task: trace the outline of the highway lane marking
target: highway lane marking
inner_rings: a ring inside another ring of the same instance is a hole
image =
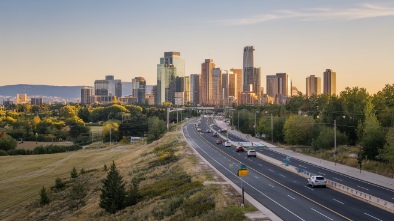
[[[299,167],[308,168],[308,167],[301,165],[299,165]]]
[[[322,207],[330,211],[347,220],[352,220],[345,216],[331,209],[300,193],[292,189],[287,186],[282,184],[277,181],[250,167],[250,169],[267,178],[277,184],[297,194]],[[244,183],[248,185],[267,198],[284,209],[298,218],[302,220],[305,220],[300,217],[282,205],[259,190],[255,187],[248,183],[248,182],[244,181]],[[235,176],[237,175],[222,165],[215,159],[211,156],[204,150],[200,148],[205,154],[233,175]],[[187,140],[189,142],[193,142],[196,146],[200,146],[193,140]],[[240,163],[242,163],[242,162],[230,156],[229,157],[235,160]],[[222,154],[227,154],[226,152],[220,149],[218,149],[224,153]],[[205,138],[201,137],[202,138],[208,143],[209,143]],[[315,190],[311,189],[309,189],[313,191]],[[243,180],[242,178],[239,179]],[[270,186],[274,187],[271,185],[270,185]]]
[[[274,170],[270,169],[269,170],[273,172],[274,172]]]
[[[280,174],[279,173],[280,176],[285,177],[287,176]]]
[[[373,218],[380,221],[384,221],[382,220],[367,213],[364,213],[364,214]]]
[[[368,191],[370,190],[364,187],[358,186],[357,187],[367,190]]]
[[[270,184],[268,185],[271,186],[273,189],[274,187],[274,186]]]
[[[259,179],[256,175],[255,178]]]
[[[259,164],[257,165],[261,166],[263,165]]]
[[[250,186],[250,187],[254,189],[261,194],[273,202],[299,219],[305,221],[305,220],[287,208],[278,202],[276,201],[272,198],[262,192],[255,187],[250,184],[241,178],[237,176],[234,172],[229,170],[228,168],[224,166],[219,162],[207,153],[206,151],[201,148],[200,148],[202,152],[203,152],[215,162],[219,165],[224,169],[226,170],[233,175],[237,177],[246,184]],[[190,140],[197,146],[199,146],[194,140]]]
[[[325,173],[319,172],[318,171],[319,174],[326,175]]]
[[[330,220],[334,220],[333,219],[316,210],[312,208],[311,209],[316,212]]]
[[[339,203],[344,204],[344,203],[338,200],[334,199],[333,200]]]
[[[338,178],[333,177],[333,179],[341,181],[344,181]]]
[[[294,201],[295,198],[289,195],[286,195],[289,197],[293,199]]]
[[[314,189],[309,187],[310,186],[304,186],[304,187],[309,189],[313,191],[314,191]]]

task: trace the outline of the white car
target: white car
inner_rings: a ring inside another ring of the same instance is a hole
[[[231,142],[227,141],[224,143],[225,148],[226,147],[231,147]]]
[[[247,152],[247,156],[250,157],[256,157],[257,155],[255,150],[248,150]]]
[[[307,179],[308,183],[308,185],[311,185],[312,187],[323,186],[321,187],[326,187],[326,181],[324,177],[322,176],[311,176],[311,177]]]

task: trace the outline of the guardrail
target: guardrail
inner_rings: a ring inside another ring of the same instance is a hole
[[[326,185],[331,188],[338,191],[343,192],[349,195],[354,197],[359,198],[367,202],[387,210],[391,212],[394,212],[394,203],[389,202],[380,198],[376,197],[361,191],[352,188],[337,182],[327,179],[326,180]],[[312,176],[317,175],[312,173],[301,168],[300,168],[295,167],[297,168],[295,168],[298,173],[301,173],[309,177]]]

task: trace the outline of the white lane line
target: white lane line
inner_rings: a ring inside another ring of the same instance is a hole
[[[308,168],[306,166],[300,165],[299,166],[299,167]]]
[[[326,175],[325,173],[319,172],[318,171],[319,174]]]
[[[253,186],[244,180],[243,180],[245,184],[249,186],[258,192],[265,197],[272,201],[272,202],[276,204],[296,217],[300,220],[305,221],[305,220],[298,215],[294,212],[293,212],[289,209],[276,201],[275,200]],[[231,171],[215,159],[207,153],[207,152],[200,148],[202,152],[203,152],[214,161],[219,165],[225,170],[226,170],[231,174],[235,176],[237,175],[235,173]],[[199,145],[193,140],[187,140],[187,141],[191,147],[195,148],[196,146],[199,147]],[[193,145],[188,142],[191,142],[195,145]]]
[[[382,221],[382,220],[369,214],[365,213],[364,214],[377,220]]]
[[[314,189],[307,186],[304,187],[307,188],[313,191],[314,191]]]
[[[334,220],[333,219],[327,216],[312,208],[311,209],[316,212],[330,220]]]
[[[280,176],[285,177],[287,177],[281,174],[279,174]]]
[[[338,200],[334,199],[333,200],[341,204],[345,204],[344,203]]]
[[[269,184],[269,186],[274,187],[273,185]]]
[[[338,178],[333,177],[333,179],[340,181],[344,181]]]
[[[269,170],[273,172],[274,172],[274,170],[270,169]]]
[[[255,176],[256,179],[259,179],[258,176]]]
[[[289,195],[287,196],[294,200],[295,198]]]
[[[358,186],[357,187],[367,190],[368,191],[370,190],[364,187]]]
[[[263,165],[259,164],[257,165],[261,166]]]

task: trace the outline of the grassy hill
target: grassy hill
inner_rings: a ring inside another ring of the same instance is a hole
[[[245,220],[244,212],[255,209],[247,204],[245,208],[238,207],[241,197],[228,185],[203,185],[203,181],[222,181],[203,163],[198,159],[184,141],[180,132],[176,130],[168,133],[160,140],[148,145],[142,144],[120,145],[97,149],[86,149],[74,152],[46,155],[14,156],[0,157],[0,220],[162,220]],[[113,160],[128,186],[132,179],[139,180],[139,190],[143,198],[139,203],[114,214],[109,214],[99,207],[101,180],[106,177],[107,172],[103,170],[105,164],[109,167]],[[48,191],[51,201],[49,205],[39,206],[39,191],[44,185]],[[77,182],[82,185],[86,196],[77,200],[73,196],[72,186]],[[61,178],[66,184],[66,188],[60,191],[55,188],[55,178]],[[85,170],[74,181],[70,177],[70,172],[74,166],[78,171]]]

